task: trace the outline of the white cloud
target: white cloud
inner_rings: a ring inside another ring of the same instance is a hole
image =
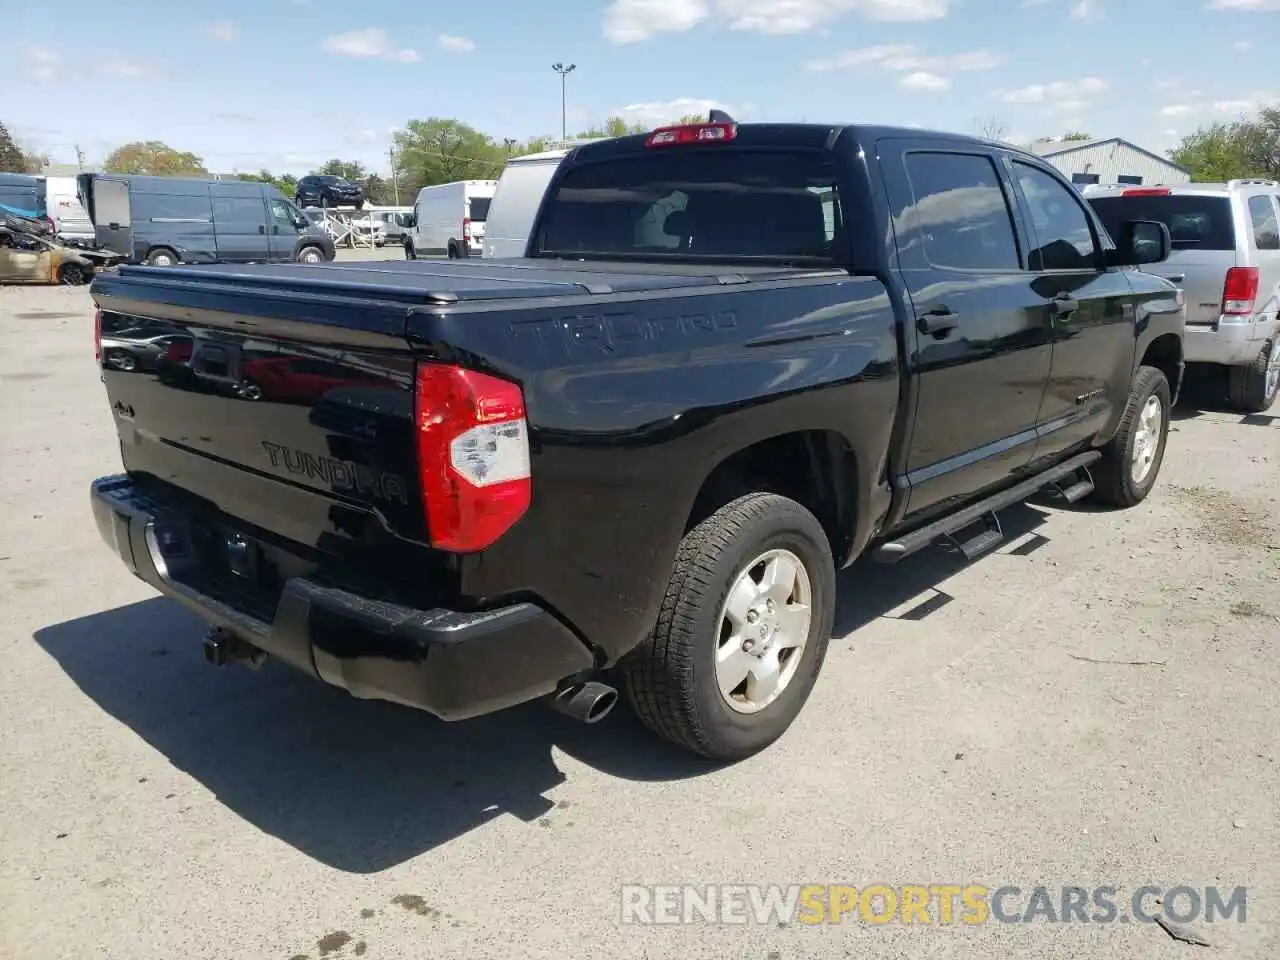
[[[948,90],[952,84],[949,79],[927,71],[917,71],[905,75],[899,82],[899,86],[904,89],[928,92],[938,92]]]
[[[713,19],[732,30],[778,35],[796,34],[823,29],[831,21],[855,11],[870,21],[916,23],[946,18],[953,0],[614,0],[605,11],[603,28],[605,37],[616,44],[639,42],[663,32],[682,33]]]
[[[707,19],[710,13],[706,0],[615,0],[605,11],[603,29],[606,39],[615,44],[625,44],[646,40],[656,34],[665,32],[678,33],[687,31]]]
[[[106,73],[123,77],[136,78],[156,75],[159,71],[154,67],[145,63],[116,58],[108,61],[102,65],[101,70]]]
[[[809,61],[804,65],[806,70],[813,72],[822,72],[874,63],[890,70],[915,72],[924,71],[944,73],[970,71],[980,71],[992,69],[1003,62],[1002,58],[986,50],[976,50],[950,55],[928,55],[915,45],[883,45],[847,50],[830,59]]]
[[[642,124],[648,127],[654,127],[673,122],[682,116],[691,115],[707,115],[712,108],[724,110],[736,116],[734,109],[719,101],[686,97],[682,97],[667,101],[629,104],[613,112],[629,124]]]
[[[1253,45],[1251,40],[1241,40],[1232,45],[1232,50],[1239,52],[1245,52],[1251,49]]]
[[[367,28],[328,36],[323,42],[322,47],[325,51],[355,58],[372,59],[381,59],[397,62],[415,62],[421,59],[420,53],[411,48],[398,48],[393,44],[387,30],[379,28]]]
[[[476,48],[475,42],[466,37],[442,34],[437,37],[437,44],[444,50],[455,53],[468,53],[473,52]]]
[[[240,35],[240,28],[234,21],[223,19],[212,22],[206,26],[206,34],[215,39],[225,41],[233,41],[238,39]]]
[[[45,81],[51,80],[56,76],[60,62],[60,56],[55,52],[47,48],[38,46],[29,48],[25,51],[25,59],[31,76],[36,80]]]
[[[1080,0],[1072,6],[1070,12],[1071,19],[1087,22],[1092,22],[1097,20],[1099,16],[1096,0]]]
[[[1107,87],[1106,81],[1096,77],[1087,77],[1072,81],[1056,81],[1046,84],[1036,84],[1003,93],[1004,102],[1016,104],[1031,104],[1058,103],[1082,100],[1105,91]]]
[[[1280,0],[1211,0],[1207,5],[1208,9],[1250,11],[1273,11],[1280,10]]]
[[[1280,98],[1280,91],[1272,90],[1259,90],[1248,93],[1244,98],[1213,101],[1202,101],[1186,102],[1167,105],[1160,109],[1159,115],[1167,118],[1193,115],[1203,117],[1214,115],[1233,119],[1255,113],[1263,106]],[[1193,96],[1202,91],[1192,91]]]

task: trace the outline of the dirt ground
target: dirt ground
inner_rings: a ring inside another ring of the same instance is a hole
[[[392,705],[358,701],[281,668],[211,670],[199,656],[200,623],[131,577],[100,540],[88,507],[88,482],[120,468],[118,445],[92,356],[90,302],[85,289],[0,289],[0,398],[9,412],[0,426],[0,605],[0,956],[16,960],[186,958],[753,958],[1182,958],[1197,950],[1148,923],[986,923],[981,925],[621,924],[622,884],[967,884],[1248,887],[1247,920],[1192,924],[1221,957],[1280,958],[1280,658],[1280,411],[1245,418],[1194,398],[1178,412],[1159,484],[1146,504],[1127,513],[1027,505],[1003,513],[1008,542],[999,552],[967,567],[937,548],[889,569],[860,564],[844,573],[836,636],[816,692],[794,728],[773,749],[722,769],[686,757],[646,734],[623,708],[590,728],[535,706],[452,726]]]

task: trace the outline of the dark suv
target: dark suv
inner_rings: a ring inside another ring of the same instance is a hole
[[[363,208],[364,200],[362,188],[358,185],[335,175],[310,175],[299,179],[294,199],[300,207],[326,207],[349,206],[359,210]]]

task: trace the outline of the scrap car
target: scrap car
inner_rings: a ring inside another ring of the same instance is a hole
[[[0,224],[0,283],[25,284],[56,284],[79,285],[88,283],[100,272],[122,261],[124,257],[107,251],[76,249],[65,245],[51,238],[15,229],[6,224]]]

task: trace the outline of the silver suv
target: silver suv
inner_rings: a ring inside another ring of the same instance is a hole
[[[1169,279],[1184,289],[1187,313],[1184,349],[1186,361],[1227,366],[1229,399],[1237,408],[1258,414],[1272,407],[1280,382],[1280,184],[1271,180],[1244,179],[1220,183],[1195,183],[1153,187],[1087,186],[1082,192],[1114,237],[1121,221],[1133,219],[1160,220],[1170,229],[1173,250],[1167,261],[1144,268]]]

